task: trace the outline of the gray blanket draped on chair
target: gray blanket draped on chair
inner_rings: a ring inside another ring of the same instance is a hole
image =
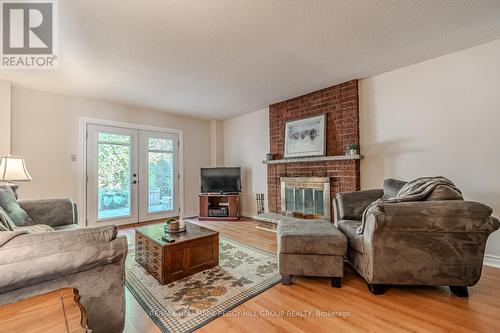
[[[365,221],[367,214],[379,204],[382,203],[397,203],[402,202],[423,201],[427,199],[438,186],[443,186],[454,192],[457,198],[462,198],[462,194],[452,181],[444,177],[439,176],[437,177],[424,177],[418,178],[405,184],[394,197],[385,199],[376,200],[365,209],[362,216],[362,224],[357,230],[357,234],[363,234],[365,226]]]

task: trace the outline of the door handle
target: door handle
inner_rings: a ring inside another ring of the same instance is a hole
[[[133,179],[132,184],[137,184],[137,182],[138,181],[134,180]]]

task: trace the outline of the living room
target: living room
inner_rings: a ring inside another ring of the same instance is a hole
[[[500,290],[499,177],[500,158],[494,132],[500,119],[500,19],[500,4],[496,1],[293,1],[136,2],[132,1],[3,1],[2,5],[2,61],[0,71],[0,297],[0,332],[254,332],[260,330],[279,332],[381,331],[386,332],[492,332],[500,330]]]

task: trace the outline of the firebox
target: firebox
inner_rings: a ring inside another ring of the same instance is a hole
[[[281,204],[282,214],[294,212],[298,212],[306,214],[313,214],[323,219],[330,220],[330,180],[326,177],[280,177],[281,187]]]

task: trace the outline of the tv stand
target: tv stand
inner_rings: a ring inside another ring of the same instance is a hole
[[[199,221],[237,221],[240,219],[239,202],[239,194],[221,194],[203,193],[199,195]]]

